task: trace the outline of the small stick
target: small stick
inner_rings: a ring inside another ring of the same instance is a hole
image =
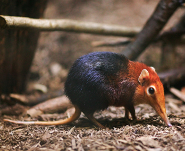
[[[121,46],[126,45],[132,42],[134,40],[128,39],[124,40],[120,40],[116,41],[117,40],[113,41],[94,41],[90,44],[94,47],[97,47],[110,46],[108,47],[113,46],[111,47],[116,46]]]
[[[183,94],[178,90],[172,87],[171,89],[170,87],[170,92],[172,93],[183,101],[185,102],[185,95]]]

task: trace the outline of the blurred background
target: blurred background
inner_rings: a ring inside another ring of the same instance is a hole
[[[120,52],[125,49],[126,45],[121,46],[107,47],[109,46],[101,47],[95,47],[91,45],[95,41],[115,41],[124,40],[124,37],[108,36],[103,36],[88,34],[79,33],[59,32],[41,32],[36,52],[31,69],[31,72],[29,78],[30,82],[37,82],[41,84],[45,85],[50,89],[58,89],[62,87],[66,77],[68,71],[74,61],[79,57],[90,52],[99,51],[105,51]],[[142,28],[146,22],[149,17],[150,17],[159,1],[159,0],[154,1],[152,0],[121,0],[123,1],[115,0],[77,0],[49,0],[46,8],[44,14],[44,19],[71,19],[81,21],[93,22],[132,27],[138,27]],[[161,63],[162,42],[158,42],[150,45],[146,50],[138,59],[138,60],[147,64],[147,65],[155,67],[157,71],[163,71],[172,68],[183,66],[185,62],[185,52],[183,51],[184,45],[176,46],[174,56],[174,58],[179,58],[174,60],[174,62],[169,61],[164,69]],[[168,30],[178,22],[184,12],[184,8],[180,7],[175,13],[167,24],[163,30]]]

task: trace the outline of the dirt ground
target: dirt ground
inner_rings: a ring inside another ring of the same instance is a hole
[[[166,90],[166,106],[168,117],[173,127],[167,127],[153,109],[146,105],[140,105],[136,107],[137,122],[128,122],[124,117],[124,108],[109,107],[107,110],[96,112],[95,116],[98,121],[107,127],[107,129],[100,129],[96,127],[82,114],[78,120],[68,125],[52,126],[17,125],[3,122],[3,118],[7,117],[10,118],[23,120],[23,116],[14,116],[4,115],[0,117],[0,150],[27,150],[31,151],[54,150],[58,151],[63,150],[76,150],[80,151],[87,150],[121,150],[130,151],[134,150],[159,151],[168,151],[185,150],[185,105],[182,101],[175,97]],[[95,51],[108,51],[119,52],[123,50],[126,46],[112,47],[94,47],[90,44],[94,41],[99,41],[122,40],[122,37],[100,36],[96,35],[59,32],[42,32],[40,37],[36,54],[32,65],[27,88],[26,93],[30,94],[34,92],[33,87],[34,84],[41,84],[46,86],[50,92],[63,88],[64,83],[69,69],[74,61],[76,59],[82,55]],[[114,0],[81,0],[77,1],[73,0],[67,0],[63,1],[57,0],[49,0],[45,13],[45,18],[56,19],[62,18],[73,19],[83,21],[112,24],[134,27],[142,27],[157,5],[158,1],[146,0],[124,0],[120,1]],[[152,44],[141,56],[139,60],[160,70],[160,57],[161,53],[160,44]],[[169,28],[176,23],[184,11],[184,8],[180,8],[170,20],[165,29]],[[52,114],[48,120],[57,120],[61,118],[65,118],[66,114],[60,113]],[[177,53],[183,53],[178,56],[184,56],[183,47],[177,47]],[[185,62],[178,62],[176,66],[177,68]],[[43,120],[41,116],[33,120]]]

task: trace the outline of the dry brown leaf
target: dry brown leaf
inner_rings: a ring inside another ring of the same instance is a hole
[[[160,146],[158,142],[158,141],[155,140],[149,136],[141,136],[143,137],[139,137],[137,140],[141,141],[143,144],[144,145],[155,148],[159,148]]]

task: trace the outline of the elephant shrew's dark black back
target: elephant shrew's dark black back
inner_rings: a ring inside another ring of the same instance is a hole
[[[127,68],[128,60],[125,56],[118,54],[110,52],[95,52],[83,56],[76,60],[73,65],[70,71],[69,72],[68,77],[65,84],[65,92],[73,104],[78,106],[82,112],[87,113],[93,113],[97,110],[99,110],[104,109],[108,107],[111,101],[112,95],[114,95],[115,87],[117,87],[114,81],[114,79],[118,79],[119,74],[121,71],[126,74],[127,72]]]

